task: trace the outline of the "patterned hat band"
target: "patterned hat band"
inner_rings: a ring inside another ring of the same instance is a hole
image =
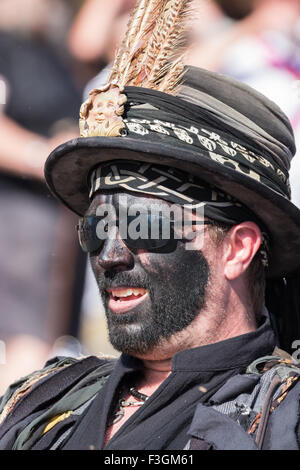
[[[122,160],[102,164],[92,171],[90,178],[90,199],[97,192],[107,190],[127,191],[137,193],[141,196],[146,194],[173,203],[183,206],[187,209],[205,208],[205,215],[209,217],[209,213],[214,214],[215,219],[230,224],[235,224],[242,221],[249,220],[254,220],[261,226],[262,224],[252,212],[245,206],[229,195],[189,174],[177,169],[148,163]]]
[[[141,196],[146,195],[161,199],[182,206],[186,209],[203,209],[203,215],[211,219],[230,225],[234,225],[249,220],[257,223],[264,235],[264,249],[265,247],[267,238],[265,230],[261,221],[244,205],[229,195],[208,184],[201,181],[192,175],[180,170],[158,165],[132,161],[126,161],[122,160],[99,165],[90,175],[90,196],[91,200],[95,193],[109,190],[129,192]],[[263,256],[265,266],[266,265],[267,255],[265,252]]]
[[[165,143],[174,147],[193,148],[203,152],[208,158],[247,176],[265,185],[279,193],[289,200],[291,196],[288,171],[290,155],[290,150],[281,143],[269,142],[262,129],[246,121],[247,126],[242,120],[238,122],[229,116],[217,115],[214,110],[192,104],[171,96],[165,98],[165,94],[161,93],[134,89],[127,87],[128,102],[125,107],[124,123],[126,127],[121,131],[122,135],[150,141]]]

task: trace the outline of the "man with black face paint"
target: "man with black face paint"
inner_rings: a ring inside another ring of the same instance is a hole
[[[51,191],[66,205],[80,216],[77,229],[82,249],[88,253],[106,312],[110,341],[121,353],[119,360],[91,356],[83,359],[54,358],[43,369],[12,385],[1,402],[0,449],[95,449],[116,450],[299,449],[299,428],[300,369],[292,347],[300,334],[298,287],[300,261],[300,212],[290,201],[288,169],[295,150],[293,133],[289,121],[277,106],[255,91],[229,78],[192,67],[185,68],[175,53],[181,37],[188,1],[145,2],[140,0],[133,14],[125,41],[116,59],[108,85],[91,92],[80,113],[81,137],[59,147],[47,158],[45,177]],[[169,63],[169,40],[157,39],[158,31],[167,31],[172,40],[174,55]]]
[[[200,251],[186,249],[183,240],[169,252],[170,240],[166,246],[167,250],[163,249],[149,251],[135,250],[130,249],[119,237],[107,240],[101,250],[91,254],[91,263],[105,307],[108,323],[110,341],[117,350],[137,356],[153,354],[158,346],[161,355],[164,340],[168,341],[171,336],[187,328],[203,308],[206,287],[208,279],[209,269],[205,258]],[[159,201],[152,198],[130,196],[126,201],[131,208],[135,203],[139,203],[150,213]],[[111,196],[96,196],[88,211],[88,215],[93,216],[104,201],[105,205]],[[157,206],[164,212],[164,206],[162,202]],[[182,285],[188,286],[183,295]],[[184,348],[188,345],[186,341]]]

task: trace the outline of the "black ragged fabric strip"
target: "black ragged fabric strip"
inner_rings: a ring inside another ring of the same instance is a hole
[[[87,373],[92,371],[98,367],[103,361],[97,357],[91,356],[68,366],[68,367],[55,371],[36,383],[29,392],[22,397],[20,399],[15,406],[12,413],[9,413],[6,419],[1,426],[0,439],[7,431],[7,430],[15,425],[25,417],[44,407],[48,407],[52,400],[57,399],[67,393],[71,386],[73,386],[83,378]],[[59,379],[63,376],[63,380]]]
[[[128,87],[126,91],[128,98],[128,104],[125,114],[128,132],[139,133],[134,131],[134,125],[143,127],[147,131],[141,132],[142,139],[154,139],[167,141],[184,147],[195,147],[209,153],[209,156],[234,169],[237,163],[241,168],[243,173],[257,172],[262,182],[286,197],[290,197],[288,181],[288,171],[284,165],[279,165],[272,156],[271,152],[266,152],[267,143],[263,147],[253,139],[253,135],[243,133],[207,110],[166,94],[147,90]],[[146,102],[152,109],[139,108],[139,104],[143,106]]]

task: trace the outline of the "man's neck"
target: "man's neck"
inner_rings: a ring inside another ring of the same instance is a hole
[[[171,372],[171,360],[161,360],[163,361],[155,360],[144,360],[143,377],[140,382],[137,386],[139,390],[147,395],[151,395],[168,376]]]
[[[255,316],[241,281],[236,281],[222,289],[217,287],[218,296],[210,295],[210,300],[199,314],[190,325],[167,340],[161,340],[158,346],[154,349],[146,354],[138,356],[144,363],[143,378],[139,385],[144,386],[146,385],[152,388],[152,393],[168,376],[171,372],[172,366],[172,359],[174,355],[182,351],[215,343],[248,333],[256,329],[256,325]]]

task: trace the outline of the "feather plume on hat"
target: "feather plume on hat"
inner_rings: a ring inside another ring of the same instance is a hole
[[[186,19],[191,10],[191,0],[138,0],[130,18],[126,35],[118,52],[112,68],[108,83],[103,87],[90,91],[88,99],[81,105],[79,126],[81,137],[104,136],[120,136],[125,125],[122,118],[127,97],[123,92],[125,86],[136,86],[148,88],[170,94],[176,94],[183,75],[184,67],[183,57],[185,52],[187,25]]]

